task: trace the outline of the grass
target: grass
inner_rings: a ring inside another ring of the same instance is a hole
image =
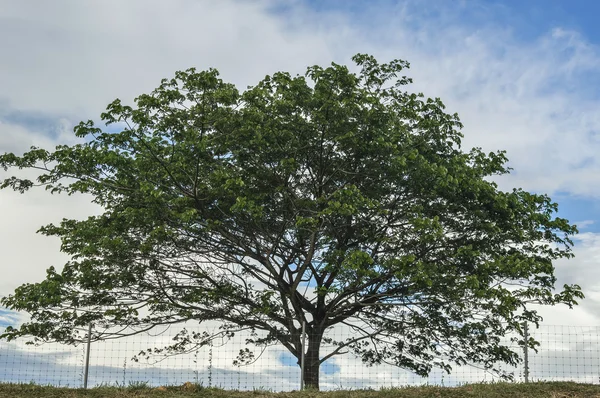
[[[470,384],[458,387],[439,387],[431,386],[392,388],[377,390],[346,390],[322,392],[313,391],[287,392],[277,393],[259,390],[242,392],[203,387],[189,383],[179,386],[152,388],[142,384],[138,384],[125,387],[111,387],[105,386],[93,388],[88,390],[47,386],[41,386],[33,384],[0,384],[0,398],[77,398],[81,397],[98,398],[133,398],[158,397],[181,398],[187,397],[206,398],[311,398],[315,397],[322,398],[452,398],[555,398],[600,398],[600,385],[582,384],[571,382],[538,382],[526,384],[502,383],[478,384]]]

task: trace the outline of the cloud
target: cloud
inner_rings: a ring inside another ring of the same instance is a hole
[[[26,124],[7,121],[0,114],[0,149],[4,152],[13,152],[20,153],[32,146],[38,146],[51,149],[55,145],[56,141],[50,137],[48,133],[43,132],[39,130],[36,131],[29,128]]]
[[[597,223],[593,220],[583,220],[581,221],[575,221],[574,223],[577,227],[579,231],[581,231],[587,229],[591,226],[595,225]]]
[[[36,234],[37,230],[43,225],[51,223],[59,223],[63,217],[81,219],[98,212],[98,207],[90,202],[91,198],[86,196],[51,195],[43,190],[35,189],[24,195],[4,190],[0,192],[0,206],[3,210],[2,223],[0,230],[0,242],[2,242],[2,250],[0,256],[0,268],[7,271],[0,280],[0,297],[8,294],[21,284],[41,281],[45,276],[45,270],[51,266],[55,267],[60,270],[69,257],[60,252],[60,241],[56,238]]]
[[[597,324],[600,312],[600,270],[598,266],[600,263],[600,233],[585,232],[579,234],[576,238],[575,258],[567,261],[561,262],[557,264],[557,276],[560,283],[577,284],[581,286],[586,298],[580,301],[580,309],[585,311],[585,315],[581,314],[580,320],[571,320],[577,323],[570,323],[565,318],[551,317],[557,325],[564,323],[568,325],[574,324],[583,325],[581,317],[591,320],[588,324]]]
[[[16,326],[19,322],[21,317],[19,313],[12,311],[4,309],[0,306],[0,329],[4,328],[8,326]]]
[[[12,108],[41,110],[69,115],[97,115],[115,96],[130,102],[136,95],[153,89],[162,77],[171,77],[174,71],[194,66],[203,69],[211,66],[218,67],[226,77],[240,83],[250,84],[270,72],[293,65],[299,71],[306,65],[331,57],[328,42],[319,36],[318,32],[309,33],[307,28],[300,34],[287,33],[279,20],[268,13],[269,1],[244,2],[225,0],[217,2],[199,3],[187,0],[174,0],[166,4],[156,0],[123,2],[114,0],[85,5],[59,0],[50,5],[39,1],[36,7],[27,7],[19,3],[2,0],[0,10],[0,44],[4,50],[0,80],[4,95]]]

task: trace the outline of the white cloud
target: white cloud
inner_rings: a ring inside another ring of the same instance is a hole
[[[197,2],[186,0],[162,1],[108,1],[86,4],[62,0],[50,3],[38,1],[35,8],[28,4],[2,0],[0,10],[0,45],[4,50],[0,71],[0,84],[12,107],[23,109],[41,109],[75,115],[97,116],[107,103],[118,97],[130,101],[134,96],[155,88],[161,78],[173,76],[174,71],[194,67],[202,69],[217,66],[226,78],[246,84],[256,81],[270,71],[292,67],[300,72],[305,65],[331,59],[330,44],[316,33],[305,29],[300,34],[286,33],[281,21],[268,15],[265,11],[270,2],[242,2],[225,0],[217,2]]]
[[[54,144],[54,141],[42,133],[36,133],[32,132],[23,126],[17,124],[7,123],[2,123],[0,120],[0,147],[3,151],[10,152],[19,152],[25,150],[31,146],[50,147]]]
[[[572,224],[575,224],[580,232],[581,232],[586,229],[587,229],[591,226],[596,224],[597,223],[593,220],[584,220],[580,221],[576,221]]]
[[[52,265],[61,270],[68,257],[60,252],[60,243],[58,239],[44,236],[35,233],[41,226],[51,223],[59,223],[63,217],[81,219],[98,211],[97,207],[90,203],[90,198],[81,196],[51,195],[47,192],[35,189],[23,195],[15,192],[4,191],[0,192],[0,207],[2,211],[2,222],[0,228],[0,240],[2,247],[0,258],[0,264],[4,276],[0,279],[0,296],[9,293],[21,284],[35,282],[44,279],[46,269]]]

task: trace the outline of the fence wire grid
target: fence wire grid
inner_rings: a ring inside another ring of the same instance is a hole
[[[254,362],[248,365],[235,366],[234,362],[240,350],[246,348],[245,335],[237,334],[225,344],[213,343],[189,353],[166,357],[152,357],[148,360],[141,359],[137,362],[131,359],[141,351],[155,347],[160,348],[173,343],[173,338],[181,329],[172,328],[140,334],[125,338],[90,343],[88,386],[109,385],[125,386],[142,383],[152,386],[167,385],[180,385],[187,382],[233,390],[266,389],[276,391],[300,390],[300,368],[297,360],[282,346],[270,346],[259,356],[260,349],[250,348],[257,354]],[[541,343],[537,353],[527,349],[527,360],[516,368],[506,365],[500,368],[514,373],[516,383],[526,381],[526,372],[530,381],[548,380],[600,383],[600,326],[577,326],[541,325],[537,328],[529,326],[528,335]],[[0,382],[30,383],[59,386],[82,387],[84,383],[87,345],[69,346],[58,344],[27,345],[23,339],[10,342],[0,341]],[[451,386],[467,383],[499,381],[494,375],[472,366],[454,366],[451,375],[437,369],[433,370],[428,378],[423,378],[403,369],[388,365],[368,366],[351,354],[333,357],[322,364],[320,371],[320,386],[322,390],[396,387],[422,384]],[[327,336],[340,340],[351,336],[349,330],[344,335],[341,331]],[[523,354],[522,348],[513,343],[514,350]]]

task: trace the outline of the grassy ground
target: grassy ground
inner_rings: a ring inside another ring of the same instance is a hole
[[[500,383],[490,384],[471,384],[455,388],[443,387],[410,387],[393,389],[342,391],[319,392],[311,391],[275,393],[264,391],[241,392],[199,387],[188,383],[184,386],[151,388],[139,385],[125,388],[115,387],[100,387],[87,390],[40,386],[29,384],[0,384],[0,398],[77,398],[81,397],[100,398],[133,398],[158,397],[181,398],[187,397],[208,398],[310,398],[314,397],[323,398],[443,398],[542,398],[600,398],[600,385],[580,384],[569,382],[537,382],[539,383],[519,384]]]

